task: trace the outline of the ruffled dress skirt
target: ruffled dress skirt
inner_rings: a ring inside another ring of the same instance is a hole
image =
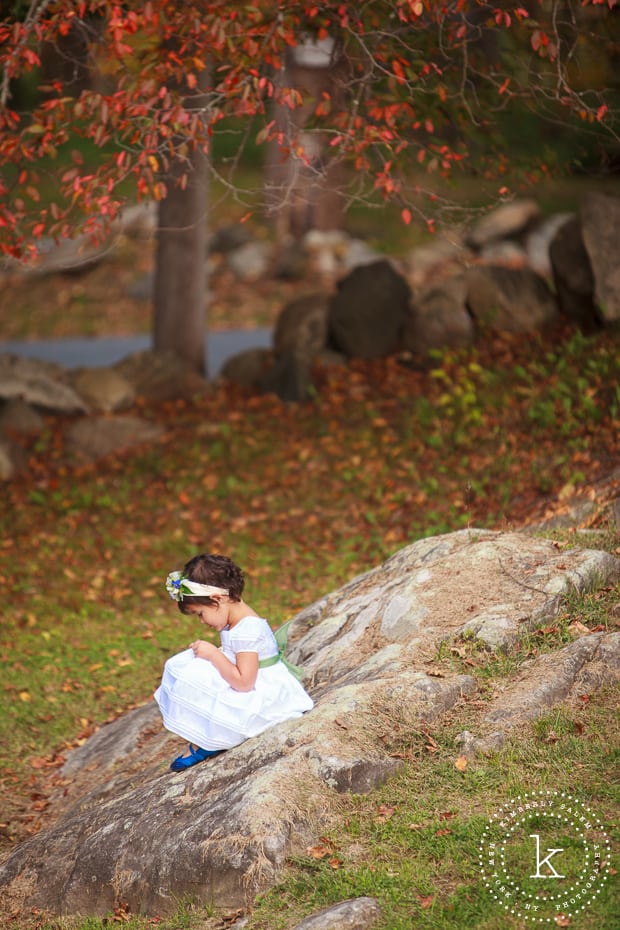
[[[161,684],[153,696],[160,707],[165,728],[206,750],[222,750],[230,748],[282,721],[297,718],[313,707],[313,702],[302,686],[281,662],[259,670],[254,689],[248,692],[235,691],[208,660],[196,657],[190,648],[168,659],[165,665]],[[234,662],[234,654],[223,648],[224,653]]]

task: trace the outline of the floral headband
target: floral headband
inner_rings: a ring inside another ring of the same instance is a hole
[[[165,585],[169,595],[173,600],[178,601],[185,597],[192,596],[204,596],[211,597],[215,595],[219,595],[223,596],[229,594],[228,589],[197,583],[183,577],[182,571],[173,571],[168,574]]]

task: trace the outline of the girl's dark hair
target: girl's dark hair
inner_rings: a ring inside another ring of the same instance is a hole
[[[183,569],[183,576],[189,580],[202,584],[228,589],[230,600],[240,602],[244,586],[244,575],[240,568],[230,559],[224,556],[211,554],[201,554],[194,557],[186,563]],[[207,596],[193,596],[179,599],[178,605],[181,612],[186,614],[188,605],[218,606],[215,598]]]

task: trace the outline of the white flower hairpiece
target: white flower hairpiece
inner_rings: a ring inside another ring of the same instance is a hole
[[[190,580],[184,577],[182,571],[173,571],[168,574],[165,585],[169,595],[173,600],[178,601],[185,597],[192,596],[201,596],[212,597],[216,595],[225,596],[229,595],[229,590],[218,587],[208,585],[204,585]]]

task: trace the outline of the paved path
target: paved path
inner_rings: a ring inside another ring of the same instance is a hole
[[[112,365],[128,354],[149,348],[151,343],[150,336],[146,334],[128,337],[120,337],[0,342],[0,354],[10,353],[53,362],[67,368],[84,367],[94,367]],[[205,342],[207,370],[211,379],[217,375],[228,358],[246,349],[272,347],[272,333],[270,329],[257,329],[255,330],[235,330],[210,332]]]

